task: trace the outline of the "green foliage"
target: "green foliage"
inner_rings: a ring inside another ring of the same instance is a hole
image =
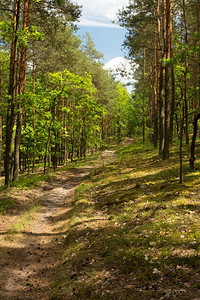
[[[0,23],[0,36],[2,40],[2,37],[4,41],[9,42],[11,41],[12,37],[12,32],[13,28],[12,27],[12,23],[11,23],[7,21],[3,21],[1,22]]]
[[[6,119],[10,101],[12,102],[12,96],[8,96],[9,74],[11,70],[9,63],[10,50],[6,51],[7,44],[16,41],[16,54],[14,77],[15,85],[14,90],[18,92],[13,102],[14,114],[17,121],[17,114],[22,113],[22,127],[18,129],[16,123],[13,128],[13,140],[19,132],[20,140],[20,170],[30,172],[30,168],[34,166],[36,159],[41,164],[56,168],[58,163],[66,164],[68,159],[85,158],[89,151],[94,152],[114,135],[111,131],[116,132],[117,127],[120,127],[120,136],[126,135],[128,131],[128,107],[130,103],[130,98],[125,88],[116,83],[104,68],[100,60],[103,56],[95,47],[94,43],[87,32],[83,42],[76,35],[71,22],[79,16],[80,8],[69,1],[35,1],[31,9],[29,19],[29,26],[24,28],[23,19],[23,0],[20,6],[18,27],[15,34],[13,31],[12,14],[8,15],[7,11],[0,16],[0,29],[3,49],[0,53],[0,57],[2,72],[2,97],[3,135],[3,155],[5,153]],[[20,71],[25,68],[26,73],[25,82],[17,82],[22,80]],[[22,65],[24,56],[26,56],[26,65]]]

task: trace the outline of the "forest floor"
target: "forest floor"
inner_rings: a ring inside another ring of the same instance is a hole
[[[49,299],[53,300],[76,299],[84,300],[89,299],[134,299],[138,300],[161,299],[200,299],[200,169],[192,173],[188,167],[187,148],[184,153],[184,183],[180,185],[178,176],[179,170],[178,162],[177,143],[172,147],[171,156],[168,161],[160,160],[156,150],[149,145],[143,146],[140,141],[130,142],[116,151],[116,147],[95,155],[89,160],[75,164],[70,168],[56,172],[54,176],[30,189],[16,187],[1,191],[0,198],[0,270],[0,299]],[[199,166],[198,159],[195,166]]]

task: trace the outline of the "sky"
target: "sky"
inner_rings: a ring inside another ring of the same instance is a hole
[[[101,62],[105,64],[104,68],[110,70],[117,80],[121,81],[122,83],[126,85],[128,91],[131,92],[133,83],[134,84],[132,67],[129,61],[124,58],[125,54],[125,50],[121,47],[125,38],[126,30],[115,23],[112,22],[117,20],[117,12],[124,7],[128,6],[129,0],[76,0],[76,4],[82,5],[82,15],[78,24],[77,23],[79,30],[77,34],[81,36],[88,31],[93,40],[97,50],[101,52],[104,56],[104,58]],[[120,75],[123,73],[123,76]]]
[[[117,25],[112,23],[113,20],[116,20],[116,15],[117,11],[128,4],[128,0],[76,0],[77,4],[82,5],[82,16],[79,23],[77,24],[79,28],[78,34],[83,35],[87,31],[89,32],[96,46],[96,49],[104,54],[104,63],[107,63],[112,60],[116,57],[123,57],[125,52],[121,50],[126,30],[122,28]]]

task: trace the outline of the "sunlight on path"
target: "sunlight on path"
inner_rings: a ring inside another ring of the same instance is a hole
[[[6,261],[3,262],[3,269],[0,276],[1,281],[0,292],[0,299],[12,300],[19,299],[48,299],[48,287],[53,275],[54,270],[57,263],[58,245],[61,244],[65,232],[60,232],[59,229],[63,219],[66,223],[65,215],[71,210],[71,198],[73,195],[75,188],[80,184],[82,180],[92,169],[83,168],[73,174],[68,172],[57,174],[53,183],[54,186],[44,186],[49,191],[44,191],[42,196],[39,199],[41,203],[41,207],[34,217],[34,219],[31,230],[26,228],[22,231],[18,231],[12,238],[12,242],[8,241],[7,246],[3,247],[7,251],[6,257]]]

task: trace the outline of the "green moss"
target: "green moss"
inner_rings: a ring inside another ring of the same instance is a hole
[[[23,176],[19,177],[19,179],[11,184],[11,187],[24,188],[33,188],[37,186],[40,182],[50,180],[51,176],[49,174],[45,175],[31,174],[32,175]]]
[[[17,203],[17,201],[16,200],[11,198],[5,197],[4,199],[0,199],[0,214],[4,213],[9,210],[13,208]]]
[[[170,160],[162,161],[158,156],[157,151],[150,144],[144,145],[139,140],[117,150],[117,155],[115,161],[96,168],[87,178],[76,191],[74,205],[66,245],[67,270],[62,278],[62,295],[70,295],[75,288],[75,294],[70,299],[116,299],[129,299],[134,294],[135,299],[159,299],[163,296],[158,292],[169,288],[174,291],[176,285],[179,289],[188,284],[194,289],[193,293],[198,293],[198,281],[199,265],[200,238],[199,229],[200,225],[199,212],[200,208],[199,183],[199,171],[190,172],[188,167],[187,148],[184,149],[184,184],[179,184],[178,143],[173,144]],[[93,274],[102,274],[107,273],[111,274],[104,280],[103,274],[101,279]],[[76,277],[70,278],[67,273],[72,273],[76,268]],[[133,286],[129,294],[127,284]],[[190,297],[189,291],[186,297]],[[84,287],[80,282],[84,282]],[[152,286],[157,287],[153,290]],[[109,291],[113,291],[112,295]]]

